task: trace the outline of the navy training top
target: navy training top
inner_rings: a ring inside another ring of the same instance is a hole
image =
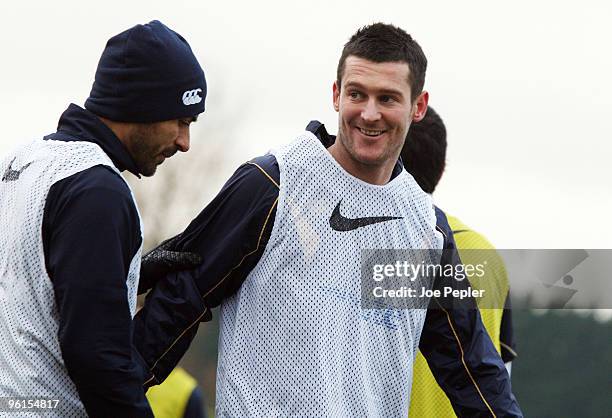
[[[140,247],[142,240],[138,213],[130,191],[124,180],[107,166],[99,165],[75,174],[52,185],[46,200],[42,228],[42,235],[46,268],[53,284],[59,317],[59,341],[65,365],[88,414],[93,417],[153,417],[143,389],[145,368],[133,345],[133,323],[128,305],[126,281],[131,261]],[[123,145],[110,129],[91,112],[72,104],[61,116],[56,133],[46,136],[46,140],[93,142],[101,147],[120,171],[127,170],[138,176],[136,165]]]

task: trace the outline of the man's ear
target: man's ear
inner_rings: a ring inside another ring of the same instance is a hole
[[[337,85],[337,81],[336,80],[333,84],[333,106],[336,112],[340,111],[339,110],[340,91],[340,87]]]
[[[428,105],[429,95],[427,91],[423,91],[416,99],[413,105],[413,111],[414,113],[412,119],[413,122],[419,122],[425,117],[427,110]]]

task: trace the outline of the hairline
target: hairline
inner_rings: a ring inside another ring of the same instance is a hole
[[[410,102],[413,103],[413,95],[415,100],[416,97],[422,93],[423,89],[419,92],[415,94],[412,90],[412,70],[410,64],[407,60],[393,60],[377,61],[373,61],[365,57],[354,54],[347,55],[342,63],[342,73],[339,75],[344,79],[344,73],[346,69],[346,61],[351,57],[362,59],[375,64],[394,63],[402,63],[408,65],[408,72],[406,80],[410,89]],[[339,91],[341,91],[341,85],[342,79],[338,79],[338,76],[336,82]]]

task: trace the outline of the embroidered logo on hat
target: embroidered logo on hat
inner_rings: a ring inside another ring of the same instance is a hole
[[[201,88],[197,88],[199,89],[189,90],[184,92],[182,96],[182,100],[185,106],[186,105],[191,105],[196,104],[201,102],[202,100],[201,96],[199,96],[199,94],[202,90]]]

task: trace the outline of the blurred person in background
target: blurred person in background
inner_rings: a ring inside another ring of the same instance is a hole
[[[64,417],[153,417],[142,386],[149,376],[133,344],[133,316],[135,312],[143,237],[139,213],[130,188],[121,175],[125,169],[137,176],[153,176],[158,165],[178,151],[185,152],[189,149],[189,126],[204,109],[206,86],[204,73],[186,40],[158,21],[135,26],[113,37],[108,41],[100,59],[92,89],[84,109],[72,103],[60,117],[57,132],[19,147],[0,162],[0,365],[0,398],[20,397],[58,400],[55,409],[45,410],[45,416]]]
[[[486,259],[487,263],[485,276],[481,278],[469,278],[472,287],[486,290],[485,297],[478,299],[481,317],[487,331],[510,373],[511,362],[516,356],[511,314],[508,279],[504,263],[490,242],[481,234],[469,228],[455,217],[446,215],[453,233],[462,263],[476,265]],[[432,194],[441,178],[446,165],[447,133],[443,120],[433,108],[429,107],[425,116],[421,121],[412,124],[401,152],[401,156],[404,166],[425,192]],[[456,416],[449,400],[437,383],[423,355],[419,351],[415,362],[410,411],[410,416],[415,418],[430,417],[444,418]]]

